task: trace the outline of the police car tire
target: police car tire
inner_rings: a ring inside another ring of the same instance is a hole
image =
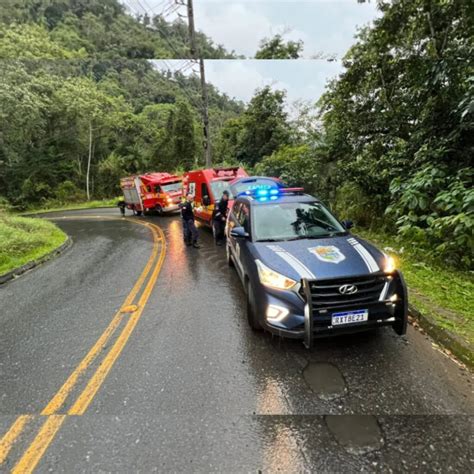
[[[247,282],[247,316],[248,322],[253,331],[261,331],[262,327],[260,323],[257,318],[254,301],[253,292],[252,288],[249,282]]]

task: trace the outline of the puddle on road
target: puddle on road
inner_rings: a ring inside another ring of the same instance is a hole
[[[331,399],[339,397],[345,394],[346,388],[344,378],[337,367],[328,363],[309,363],[303,371],[303,375],[306,382],[317,395],[324,399]]]
[[[351,454],[362,454],[379,449],[384,445],[383,436],[377,421],[376,417],[369,415],[327,415],[325,418],[326,425],[337,441],[342,446]]]

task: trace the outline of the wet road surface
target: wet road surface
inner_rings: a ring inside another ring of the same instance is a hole
[[[320,340],[310,353],[300,343],[252,332],[246,324],[245,296],[235,272],[226,265],[224,248],[214,247],[209,231],[201,230],[202,249],[183,247],[180,221],[177,217],[147,218],[141,220],[159,225],[164,234],[166,245],[145,226],[117,218],[117,210],[93,210],[53,215],[60,226],[73,238],[73,247],[60,257],[0,288],[0,345],[0,446],[1,472],[30,465],[33,459],[38,472],[105,472],[202,471],[237,472],[262,471],[299,472],[407,471],[468,472],[472,469],[472,381],[469,373],[432,347],[432,341],[410,327],[406,337],[399,338],[389,327],[374,333]],[[117,327],[58,404],[57,394],[116,316]],[[149,271],[134,299],[127,298],[148,263]],[[153,269],[160,272],[154,284]],[[90,397],[80,406],[88,389]]]

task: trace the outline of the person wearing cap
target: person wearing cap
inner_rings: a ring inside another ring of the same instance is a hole
[[[197,229],[195,225],[194,208],[194,196],[192,193],[188,193],[185,202],[180,205],[181,209],[181,213],[183,224],[183,234],[186,245],[191,246],[191,245],[195,248],[200,248],[198,241],[198,233]]]
[[[228,208],[229,192],[226,190],[224,190],[221,199],[217,204],[214,210],[213,217],[213,232],[216,245],[222,245],[224,241],[225,237],[225,228],[227,217],[228,212]]]

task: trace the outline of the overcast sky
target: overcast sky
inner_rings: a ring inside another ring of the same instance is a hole
[[[335,55],[340,59],[353,43],[358,27],[369,24],[378,16],[375,0],[361,4],[353,0],[194,0],[196,28],[204,32],[217,43],[248,57],[254,57],[262,38],[281,33],[288,39],[301,39],[305,42],[304,58],[310,58],[319,53]],[[290,103],[299,99],[315,101],[319,98],[327,81],[341,73],[342,67],[340,61],[305,60],[286,61],[258,61],[254,60],[206,61],[207,80],[232,97],[246,101],[250,99],[257,88],[268,85],[287,90]],[[171,22],[179,13],[186,14],[184,6],[176,12],[175,0],[120,0],[135,12],[165,13],[165,17]],[[158,62],[159,68],[179,69],[181,61]]]
[[[319,60],[286,60],[282,61],[266,60],[205,60],[206,70],[206,80],[231,97],[247,102],[253,95],[256,89],[269,85],[276,89],[283,89],[287,91],[288,99],[290,103],[300,100],[315,102],[321,95],[327,80],[338,75],[341,69],[339,62],[330,62]],[[182,61],[158,61],[154,61],[159,69],[179,70],[186,63]],[[187,73],[193,73],[188,68]]]
[[[216,43],[224,45],[227,50],[234,50],[238,54],[253,57],[258,49],[261,40],[279,33],[288,39],[303,40],[305,44],[304,57],[310,58],[319,53],[343,55],[352,43],[358,27],[369,24],[377,15],[375,1],[360,3],[354,0],[194,0],[195,19],[196,27],[212,38]],[[175,0],[120,0],[132,10],[141,13],[147,11],[156,14],[164,14],[168,20],[173,20],[179,13],[186,15],[186,8],[175,11]]]

